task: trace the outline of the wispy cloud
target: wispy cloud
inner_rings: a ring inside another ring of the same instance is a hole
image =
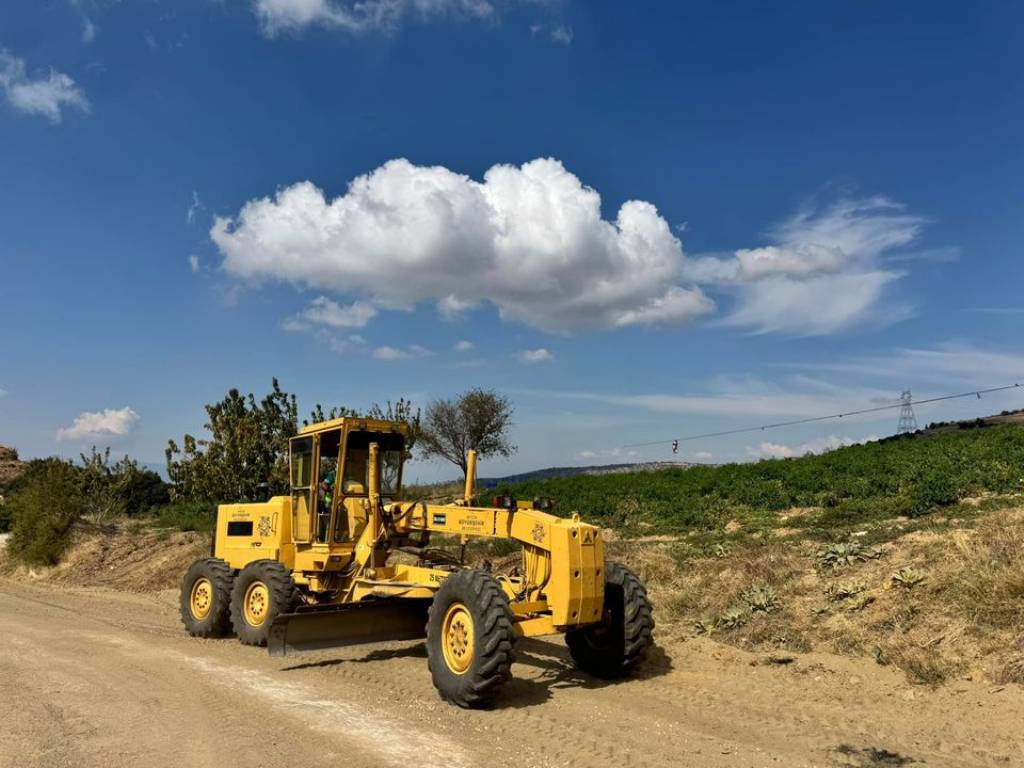
[[[97,412],[83,412],[76,418],[71,426],[57,430],[57,441],[82,441],[119,438],[127,435],[135,429],[140,419],[139,415],[131,408],[126,406],[120,409],[107,409]]]
[[[530,365],[552,361],[555,357],[547,348],[538,348],[536,349],[519,351],[514,356],[522,363]]]
[[[320,296],[313,300],[308,308],[284,322],[281,326],[287,331],[302,331],[318,325],[333,328],[363,328],[377,314],[377,310],[372,304],[362,301],[356,301],[347,305],[341,305],[325,296]]]
[[[200,261],[198,255],[192,254],[187,257],[187,259],[190,269],[190,271],[194,274],[198,272],[200,268]]]
[[[720,379],[713,382],[704,393],[659,393],[641,394],[582,391],[530,391],[531,394],[561,399],[594,402],[664,414],[762,418],[786,418],[790,419],[812,417],[848,410],[854,407],[898,400],[898,391],[868,386],[846,386],[806,377],[788,377],[784,381],[774,382],[752,378],[736,380]]]
[[[186,223],[190,225],[194,223],[199,212],[203,208],[197,190],[192,190],[190,202],[186,211]]]
[[[381,346],[374,349],[372,355],[375,359],[388,362],[393,361],[400,361],[424,358],[433,354],[430,350],[422,346],[413,344],[403,347]]]
[[[727,256],[715,255],[692,259],[684,266],[684,275],[697,284],[715,286],[735,296],[735,308],[721,323],[762,333],[777,332],[811,336],[835,333],[865,322],[879,324],[895,322],[911,314],[910,307],[896,303],[882,304],[886,288],[905,274],[884,265],[917,239],[927,219],[907,213],[904,207],[880,195],[858,199],[843,199],[824,207],[806,206],[769,232],[773,244],[752,248],[742,248]]]
[[[571,45],[574,38],[574,32],[571,26],[563,23],[553,23],[537,22],[530,25],[530,32],[533,37],[541,36],[549,39],[554,42],[564,45]]]
[[[1024,353],[1013,350],[990,348],[974,344],[952,342],[931,348],[900,348],[886,354],[858,357],[836,362],[799,363],[788,366],[813,371],[818,375],[831,373],[841,375],[848,380],[890,381],[898,388],[914,385],[924,385],[940,394],[947,394],[958,388],[997,386],[1015,382],[1024,383]]]
[[[311,27],[333,29],[355,34],[370,32],[391,32],[398,28],[408,16],[413,15],[423,18],[447,16],[456,18],[487,19],[495,17],[497,8],[487,0],[254,0],[253,8],[265,36],[272,37],[284,33],[299,33]]]
[[[592,461],[599,460],[615,462],[623,462],[637,458],[640,455],[638,451],[632,449],[618,448],[606,449],[584,450],[577,454],[576,459],[581,460]]]
[[[472,350],[475,348],[475,344],[473,342],[466,340],[460,340],[454,345],[454,349],[460,352],[464,352]]]
[[[76,108],[87,114],[90,110],[90,104],[84,93],[70,76],[52,69],[45,75],[41,74],[33,76],[28,73],[24,60],[14,56],[4,49],[0,49],[0,86],[3,90],[9,103],[16,109],[29,114],[42,115],[54,124],[60,123],[65,108]]]
[[[82,30],[81,39],[83,44],[88,45],[95,41],[98,31],[97,26],[87,17],[82,17]]]

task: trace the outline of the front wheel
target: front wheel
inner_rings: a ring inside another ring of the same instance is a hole
[[[235,579],[231,597],[231,622],[240,642],[247,645],[266,646],[271,624],[278,615],[291,611],[294,605],[295,585],[288,570],[278,562],[271,560],[259,560],[246,565]]]
[[[449,576],[437,591],[430,608],[427,629],[428,664],[434,684],[443,699],[462,707],[481,708],[491,702],[511,675],[512,652],[516,635],[513,626],[513,618],[508,599],[497,580],[487,572],[480,570],[457,571]]]
[[[204,558],[194,562],[186,572],[182,582],[180,597],[180,613],[182,621],[190,635],[203,638],[218,637],[230,634],[231,629],[229,611],[233,579],[231,567],[222,560],[215,558]]]
[[[652,634],[654,626],[653,609],[642,583],[631,570],[617,563],[609,562],[606,566],[605,599],[603,619],[601,623],[567,631],[565,639],[575,664],[580,670],[599,678],[612,679],[625,676],[643,659],[652,643]]]

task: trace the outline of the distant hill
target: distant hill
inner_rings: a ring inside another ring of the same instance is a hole
[[[1004,424],[1024,425],[1024,408],[1015,410],[1007,410],[995,415],[967,420],[929,423],[926,428],[916,433],[921,435],[938,434],[952,431],[992,427]]]
[[[604,475],[659,471],[667,469],[684,469],[697,465],[691,462],[642,462],[601,465],[581,466],[551,467],[497,478],[478,478],[477,483],[488,488],[493,488],[499,485],[546,479],[585,476]]]

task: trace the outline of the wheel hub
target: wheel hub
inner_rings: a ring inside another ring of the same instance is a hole
[[[472,663],[474,652],[474,625],[472,616],[466,606],[460,603],[455,603],[447,609],[442,627],[442,645],[445,661],[450,670],[456,674],[464,674]]]
[[[190,609],[192,614],[195,619],[200,621],[206,618],[209,614],[212,606],[213,598],[213,589],[212,584],[208,578],[199,578],[193,585],[190,595]]]
[[[263,582],[257,581],[250,585],[246,591],[243,605],[246,622],[252,626],[261,626],[266,620],[269,610],[269,591]]]

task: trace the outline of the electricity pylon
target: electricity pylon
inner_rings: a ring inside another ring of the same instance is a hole
[[[918,426],[912,406],[912,395],[910,390],[906,390],[901,393],[901,406],[899,418],[897,434],[912,433],[918,431]]]

